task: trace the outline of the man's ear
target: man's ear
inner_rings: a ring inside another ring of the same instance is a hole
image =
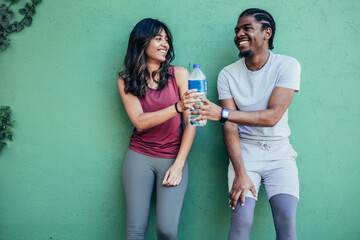
[[[269,27],[264,30],[265,32],[264,40],[265,38],[265,40],[269,40],[271,38],[272,34],[272,29]]]

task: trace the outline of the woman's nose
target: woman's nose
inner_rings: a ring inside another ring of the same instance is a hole
[[[162,43],[163,46],[169,46],[169,44],[167,40],[163,40]]]

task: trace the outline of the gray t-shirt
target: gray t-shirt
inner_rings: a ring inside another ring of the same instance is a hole
[[[255,111],[267,109],[269,99],[275,87],[281,87],[293,89],[296,91],[300,91],[300,83],[301,67],[298,61],[294,58],[270,52],[269,58],[266,64],[258,71],[251,71],[246,67],[244,58],[234,63],[223,68],[218,77],[218,91],[220,100],[233,98],[238,109],[242,111]],[[279,122],[273,127],[255,127],[238,125],[239,133],[242,138],[257,140],[279,140],[287,138],[291,132],[288,123],[288,111],[287,109]]]

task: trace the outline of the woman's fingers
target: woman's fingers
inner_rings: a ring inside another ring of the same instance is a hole
[[[180,184],[181,180],[181,176],[179,177],[180,176],[175,176],[171,173],[173,172],[167,171],[165,175],[166,177],[167,175],[167,180],[165,180],[163,181],[163,185],[168,186],[176,186]]]
[[[198,90],[194,89],[190,89],[192,90],[187,90],[182,97],[181,102],[182,103],[180,103],[183,108],[184,111],[188,109],[194,110],[194,104],[202,101],[201,100],[201,99],[197,97],[199,97],[203,95],[203,93],[199,93],[195,92]]]
[[[170,173],[169,170],[167,171],[166,171],[163,181],[163,185],[167,185],[166,184],[168,180],[169,176]]]

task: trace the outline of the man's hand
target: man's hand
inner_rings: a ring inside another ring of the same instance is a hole
[[[196,111],[191,112],[192,115],[199,115],[199,116],[196,120],[196,121],[208,119],[209,120],[215,121],[219,121],[221,118],[221,116],[222,108],[214,103],[205,98],[201,98],[201,101],[205,104],[203,105],[194,105],[194,108],[198,110]]]
[[[253,183],[247,174],[246,173],[239,176],[235,176],[235,178],[233,182],[232,188],[229,194],[229,205],[232,209],[233,210],[236,208],[238,201],[241,195],[241,206],[245,206],[245,202],[246,194],[250,189],[255,197],[257,196],[255,187]]]
[[[166,186],[175,186],[179,185],[182,179],[182,168],[174,164],[167,170],[164,177],[163,182],[162,184]]]

